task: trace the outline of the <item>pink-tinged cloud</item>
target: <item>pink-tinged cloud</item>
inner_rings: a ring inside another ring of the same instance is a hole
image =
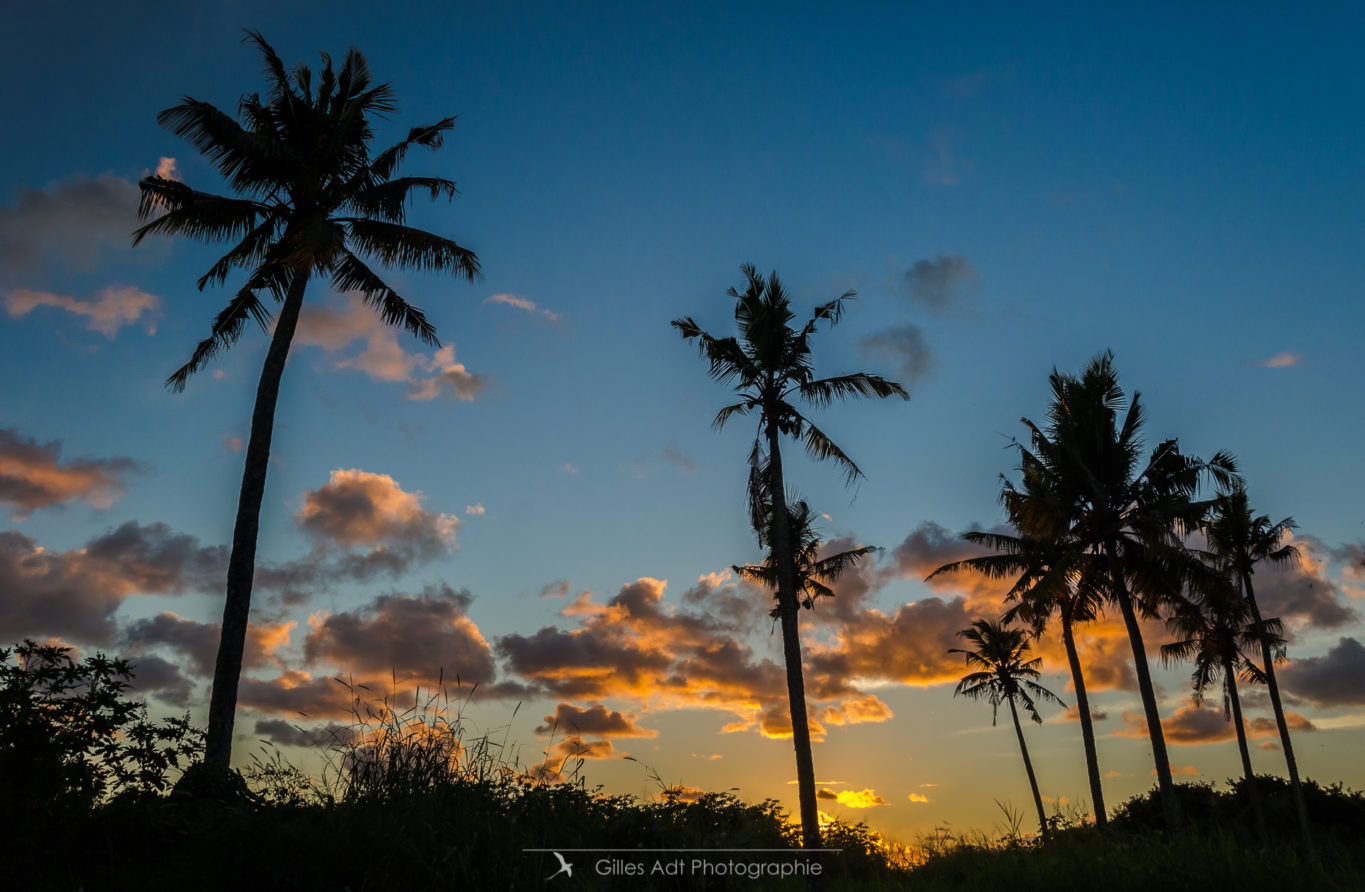
[[[1295,366],[1301,361],[1298,355],[1288,352],[1280,352],[1269,358],[1258,363],[1258,365],[1268,368],[1285,368]]]
[[[572,475],[578,475],[580,472],[579,468],[570,462],[565,462],[559,466],[560,472]]]
[[[334,360],[333,368],[360,371],[375,380],[391,383],[406,383],[408,400],[430,400],[442,395],[461,401],[471,401],[492,383],[492,379],[469,371],[464,365],[455,361],[453,345],[448,344],[431,355],[407,351],[399,343],[400,330],[387,324],[356,295],[348,295],[345,303],[305,307],[300,315],[296,339],[297,344],[319,347],[333,354],[345,352],[356,342],[363,341],[366,347],[358,353]]]
[[[544,717],[545,724],[536,728],[538,734],[554,733],[574,736],[591,735],[605,737],[639,737],[652,738],[657,736],[658,731],[640,727],[636,722],[635,717],[611,710],[599,703],[587,709],[562,702],[557,705],[555,712]]]
[[[1310,535],[1296,535],[1287,532],[1283,542],[1297,547],[1299,559],[1290,565],[1278,566],[1259,565],[1252,579],[1255,594],[1263,615],[1279,617],[1290,626],[1291,639],[1298,627],[1337,628],[1357,620],[1360,616],[1353,606],[1343,598],[1339,586],[1329,573],[1329,563],[1334,551]]]
[[[360,678],[390,678],[431,683],[439,680],[466,685],[486,685],[494,680],[495,668],[489,645],[467,612],[472,597],[442,585],[427,588],[420,595],[384,594],[358,610],[321,616],[311,621],[304,647],[305,661],[311,666],[322,664]]]
[[[123,493],[123,479],[141,468],[130,458],[96,459],[84,458],[62,463],[60,440],[44,444],[22,436],[13,428],[0,428],[0,503],[16,507],[21,517],[30,511],[71,501],[83,501],[97,508],[106,508]]]
[[[456,534],[462,521],[454,515],[431,512],[421,506],[422,493],[405,491],[391,476],[354,469],[336,469],[331,472],[329,483],[303,494],[303,504],[294,517],[297,524],[320,544],[362,548],[407,550],[425,554],[437,553],[456,548]]]
[[[245,443],[241,437],[232,435],[225,435],[221,441],[223,448],[232,452],[239,452],[244,449]]]
[[[458,401],[471,402],[490,385],[491,379],[483,375],[471,373],[464,365],[455,361],[453,345],[447,345],[436,352],[427,367],[432,376],[411,382],[407,399],[413,400],[430,400],[443,395]]]
[[[141,324],[148,334],[154,334],[161,304],[160,299],[133,286],[108,286],[91,299],[81,300],[73,297],[26,289],[14,289],[6,292],[4,298],[5,310],[11,318],[22,318],[38,307],[52,307],[87,319],[86,327],[103,335],[111,341],[115,338],[119,329],[129,325]]]
[[[538,315],[550,322],[558,323],[563,320],[560,314],[541,308],[534,302],[528,299],[514,295],[504,293],[490,296],[483,301],[484,305],[490,303],[510,306],[524,311],[533,315]]]
[[[477,503],[473,505],[467,505],[465,509],[465,514],[473,516],[483,516],[486,512],[486,510],[482,503]]]
[[[178,168],[177,161],[174,157],[160,156],[155,173],[156,177],[177,181],[181,181],[180,172]]]

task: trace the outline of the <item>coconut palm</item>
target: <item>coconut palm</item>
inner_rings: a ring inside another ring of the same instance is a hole
[[[1161,647],[1162,661],[1167,665],[1177,661],[1193,661],[1194,667],[1191,677],[1195,705],[1202,704],[1207,690],[1221,681],[1225,717],[1234,723],[1249,801],[1258,832],[1264,845],[1269,843],[1261,802],[1252,767],[1237,683],[1238,676],[1251,683],[1265,683],[1265,675],[1247,654],[1249,649],[1260,645],[1259,629],[1251,620],[1249,605],[1225,574],[1209,573],[1203,584],[1191,586],[1188,600],[1167,619],[1167,625],[1177,636],[1176,640]],[[1279,650],[1283,650],[1282,627],[1277,619],[1266,624],[1266,633]]]
[[[1013,536],[1003,533],[973,531],[962,534],[968,541],[994,549],[995,553],[944,564],[927,577],[972,570],[992,579],[1015,579],[1003,598],[1014,605],[1001,618],[1007,624],[1019,619],[1030,626],[1036,639],[1044,633],[1051,618],[1056,614],[1071,673],[1086,760],[1087,772],[1097,828],[1105,830],[1107,823],[1093,724],[1083,671],[1075,639],[1075,625],[1094,621],[1100,614],[1104,584],[1094,559],[1061,543],[1049,543],[1023,535]],[[1006,481],[1006,493],[1013,491],[1013,485]]]
[[[279,387],[307,286],[315,276],[328,279],[334,288],[359,295],[386,323],[402,327],[428,344],[437,345],[436,332],[421,310],[410,304],[374,272],[369,263],[445,272],[471,280],[480,275],[476,254],[448,239],[405,225],[406,207],[414,192],[452,199],[457,192],[452,180],[430,177],[394,177],[412,147],[439,148],[454,118],[411,129],[404,140],[376,154],[371,154],[372,120],[396,109],[393,89],[387,84],[374,84],[363,54],[349,49],[338,69],[326,54],[315,84],[309,67],[298,65],[290,73],[260,33],[247,34],[265,60],[269,93],[242,96],[236,119],[207,102],[187,97],[159,114],[157,122],[206,155],[238,197],[217,196],[157,175],[142,179],[139,218],[147,222],[134,232],[134,244],[151,235],[180,235],[209,242],[236,242],[198,281],[198,288],[225,283],[235,270],[245,270],[244,282],[212,322],[210,333],[166,383],[177,392],[216,355],[232,346],[252,321],[268,332],[273,316],[266,295],[280,305],[257,390],[227,577],[225,609],[212,690],[205,758],[209,771],[228,772],[235,707],[249,612],[257,534]]]
[[[797,615],[799,604],[796,582],[797,541],[791,530],[780,447],[782,435],[798,439],[813,458],[834,460],[850,483],[863,475],[852,459],[794,405],[796,399],[819,408],[844,397],[909,397],[900,385],[876,375],[860,373],[817,379],[813,374],[810,341],[822,320],[834,325],[841,319],[844,304],[855,296],[851,291],[817,307],[809,320],[798,329],[791,327],[795,314],[775,272],[765,281],[751,264],[743,266],[744,292],[731,287],[726,294],[736,300],[734,314],[740,336],[717,338],[704,331],[690,316],[672,321],[685,340],[696,341],[714,379],[734,386],[740,400],[719,410],[713,424],[719,429],[733,417],[758,413],[757,434],[749,454],[750,471],[747,492],[750,521],[762,545],[770,545],[773,554],[796,760],[803,842],[810,849],[820,845],[813,764],[805,705]]]
[[[1286,535],[1296,527],[1291,517],[1272,524],[1268,515],[1253,515],[1245,488],[1237,485],[1216,501],[1203,528],[1210,552],[1234,579],[1248,608],[1261,651],[1263,671],[1279,733],[1300,828],[1306,847],[1311,855],[1313,846],[1307,811],[1275,671],[1275,660],[1284,658],[1283,646],[1276,647],[1273,622],[1263,617],[1256,599],[1252,578],[1257,564],[1263,562],[1279,566],[1291,565],[1299,556],[1296,546],[1285,542]]]
[[[801,607],[813,609],[817,599],[834,597],[835,593],[830,587],[847,570],[878,549],[873,546],[863,546],[820,557],[823,543],[814,527],[814,512],[804,500],[788,502],[789,526],[796,551],[795,560],[794,585]],[[776,602],[777,576],[777,563],[775,551],[771,548],[761,564],[737,565],[731,567],[739,576],[773,590]],[[780,607],[775,605],[771,615],[780,619]]]
[[[1060,698],[1039,684],[1041,658],[1030,658],[1030,632],[1026,629],[978,618],[969,628],[956,633],[973,645],[970,649],[952,648],[948,653],[962,653],[967,668],[975,670],[962,677],[953,694],[988,700],[993,709],[993,726],[996,722],[999,704],[1008,703],[1040,823],[1040,835],[1047,837],[1047,822],[1037,782],[1020,723],[1017,704],[1021,704],[1029,713],[1034,722],[1042,724],[1034,699],[1050,700],[1065,707]]]
[[[1157,618],[1164,601],[1178,597],[1180,587],[1196,561],[1184,548],[1183,537],[1202,521],[1210,503],[1193,499],[1205,473],[1223,487],[1237,479],[1232,456],[1221,452],[1206,462],[1180,452],[1177,440],[1163,441],[1142,464],[1144,412],[1137,392],[1128,400],[1118,383],[1111,352],[1093,358],[1079,377],[1053,372],[1050,378],[1052,396],[1045,430],[1023,418],[1030,433],[1029,445],[1018,444],[1026,474],[1038,474],[1047,480],[1046,486],[1024,489],[1012,496],[1009,510],[1040,538],[1070,541],[1076,549],[1097,558],[1110,602],[1117,606],[1126,626],[1151,743],[1165,820],[1171,833],[1180,833],[1181,819],[1139,618]]]

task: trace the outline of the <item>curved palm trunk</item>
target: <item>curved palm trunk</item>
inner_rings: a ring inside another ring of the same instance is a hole
[[[1035,775],[1022,731],[1013,696],[1008,699],[1015,728],[1032,794],[1037,811],[1040,824],[1040,834],[1045,840],[1048,836],[1047,821]]]
[[[1087,771],[1097,828],[1102,831],[1107,828],[1107,816],[1103,798],[1093,726],[1083,674],[1074,638],[1072,607],[1069,601],[1063,601],[1061,608],[1062,634],[1075,689],[1087,766]]]
[[[821,845],[811,744],[805,701],[798,619],[799,604],[795,590],[794,553],[787,507],[777,429],[770,424],[765,431],[769,449],[769,480],[774,511],[772,537],[772,546],[776,564],[779,614],[782,628],[790,713],[796,762],[803,847],[817,850]]]
[[[1260,797],[1251,763],[1247,738],[1236,683],[1236,677],[1230,660],[1224,659],[1223,668],[1228,695],[1236,730],[1239,749],[1247,790],[1247,794],[1261,843],[1268,846],[1269,841]]]
[[[1144,644],[1132,600],[1118,563],[1115,543],[1109,542],[1106,547],[1112,587],[1124,620],[1134,658],[1134,665],[1151,741],[1164,817],[1168,831],[1174,836],[1180,835],[1183,828],[1178,802],[1175,796],[1170,764]]]
[[[1315,857],[1309,821],[1287,723],[1285,717],[1274,668],[1274,659],[1269,639],[1265,634],[1262,616],[1256,600],[1249,573],[1244,570],[1240,573],[1243,589],[1252,612],[1262,650],[1266,680],[1286,762],[1295,807],[1306,851],[1311,857]]]
[[[206,739],[204,764],[212,772],[225,774],[229,771],[236,704],[250,607],[260,510],[265,486],[279,385],[295,330],[308,278],[308,272],[298,272],[291,284],[278,318],[259,382],[246,455],[228,570],[224,613],[213,681]]]

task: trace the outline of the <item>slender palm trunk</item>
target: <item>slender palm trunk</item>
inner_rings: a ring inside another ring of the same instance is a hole
[[[1236,682],[1236,676],[1230,659],[1224,659],[1223,664],[1224,676],[1233,719],[1236,729],[1238,745],[1243,768],[1248,800],[1250,804],[1259,837],[1263,846],[1270,845],[1260,797],[1251,763],[1248,745]]]
[[[1040,824],[1040,834],[1045,840],[1048,836],[1047,821],[1034,771],[1026,745],[1013,696],[1008,697],[1011,712],[1027,775],[1030,785]]]
[[[1087,771],[1097,828],[1102,831],[1107,827],[1107,816],[1104,803],[1093,726],[1083,674],[1074,638],[1072,604],[1064,600],[1061,607],[1062,635],[1073,680],[1087,764]]]
[[[295,274],[281,309],[259,381],[246,455],[228,570],[224,613],[211,694],[204,763],[209,770],[223,774],[229,772],[236,704],[250,609],[260,511],[265,486],[279,385],[295,330],[308,278],[306,270]]]
[[[1275,673],[1273,653],[1256,599],[1249,572],[1242,570],[1241,575],[1243,590],[1251,610],[1262,649],[1265,676],[1286,762],[1295,807],[1306,851],[1310,857],[1315,857],[1315,853],[1305,801]]]
[[[1169,759],[1144,644],[1131,596],[1118,563],[1116,542],[1109,542],[1106,547],[1113,592],[1122,613],[1134,658],[1134,666],[1150,736],[1164,816],[1168,832],[1173,836],[1181,835],[1183,829],[1179,806],[1176,800]]]
[[[769,452],[769,481],[774,514],[772,547],[776,565],[779,613],[783,635],[783,643],[796,764],[803,847],[816,850],[821,847],[812,752],[806,709],[798,619],[799,604],[795,590],[794,551],[787,508],[777,427],[769,423],[766,430]]]

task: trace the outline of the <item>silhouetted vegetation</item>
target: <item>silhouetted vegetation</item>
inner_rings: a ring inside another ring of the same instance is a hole
[[[173,786],[198,733],[183,722],[149,723],[144,706],[128,697],[131,666],[102,656],[76,661],[61,649],[30,644],[0,653],[0,752],[7,786],[9,828],[0,841],[7,884],[33,890],[338,889],[785,889],[803,886],[802,878],[600,876],[592,867],[599,854],[578,853],[576,874],[547,882],[557,865],[548,852],[527,849],[788,849],[801,858],[799,831],[773,800],[747,804],[732,793],[701,793],[663,786],[653,799],[605,795],[581,778],[581,760],[568,760],[557,782],[540,782],[518,762],[505,739],[470,733],[459,711],[463,701],[441,694],[367,702],[356,696],[352,726],[326,747],[328,769],[311,778],[266,746],[230,792],[215,799],[186,793],[187,774]],[[1052,815],[1048,842],[1031,841],[1009,825],[999,837],[960,838],[943,833],[905,845],[890,844],[863,824],[825,824],[824,845],[841,853],[823,856],[830,889],[1201,889],[1359,889],[1365,882],[1365,855],[1356,843],[1365,831],[1365,795],[1307,781],[1302,786],[1318,823],[1320,862],[1307,862],[1293,848],[1259,845],[1238,782],[1223,792],[1206,783],[1176,785],[1189,831],[1180,841],[1167,838],[1160,798],[1155,789],[1116,808],[1107,835],[1071,817]],[[1267,820],[1278,839],[1297,825],[1288,783],[1261,776]]]

